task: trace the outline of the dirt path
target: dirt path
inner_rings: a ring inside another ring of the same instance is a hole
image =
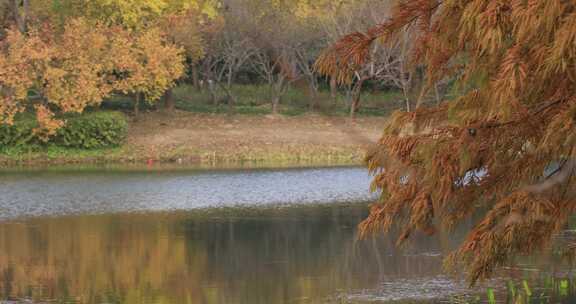
[[[177,112],[171,113],[150,113],[142,116],[131,125],[127,143],[129,148],[150,158],[156,159],[214,155],[224,158],[248,159],[265,157],[265,155],[276,155],[282,158],[288,158],[292,155],[299,157],[306,155],[331,153],[338,154],[357,154],[377,140],[386,118],[358,118],[353,124],[346,118],[315,115],[307,115],[294,117],[276,116],[255,116],[241,115],[231,116]]]

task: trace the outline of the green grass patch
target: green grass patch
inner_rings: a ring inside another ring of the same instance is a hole
[[[122,148],[107,148],[87,150],[85,149],[61,147],[53,144],[47,145],[32,145],[0,148],[0,157],[9,162],[20,163],[37,160],[49,161],[53,160],[57,160],[65,162],[70,162],[83,161],[91,159],[101,159],[112,158],[120,155],[124,152]]]
[[[173,90],[177,108],[184,111],[200,113],[221,114],[229,113],[251,115],[265,115],[271,113],[270,96],[269,88],[264,85],[235,85],[231,88],[238,102],[231,108],[226,104],[227,100],[225,95],[221,92],[217,93],[216,104],[207,89],[199,90],[189,85],[180,85]],[[280,114],[290,116],[302,115],[310,112],[312,100],[316,106],[314,112],[328,115],[343,116],[349,115],[349,108],[346,103],[347,97],[342,93],[338,95],[335,102],[331,99],[329,91],[321,90],[314,99],[304,90],[292,86],[282,97],[280,107]],[[361,106],[358,112],[359,116],[384,116],[389,114],[393,111],[404,107],[401,93],[397,91],[364,92],[361,97]]]
[[[216,114],[265,115],[271,114],[270,89],[265,85],[233,85],[232,90],[237,102],[233,107],[228,107],[226,94],[220,90],[216,90],[216,103],[207,88],[200,90],[190,85],[185,84],[173,88],[173,97],[179,110],[197,113]],[[291,86],[282,97],[279,110],[281,115],[296,116],[311,112],[311,104],[315,103],[315,107],[312,112],[333,116],[349,116],[349,108],[346,95],[341,90],[335,100],[330,97],[330,93],[325,89],[320,90],[313,101],[307,90]],[[396,110],[405,108],[402,95],[399,91],[390,90],[384,91],[363,92],[361,96],[361,105],[357,115],[362,116],[385,116]],[[129,113],[133,111],[134,101],[132,97],[123,95],[115,95],[102,102],[101,109],[119,111]],[[161,101],[154,102],[142,102],[139,107],[141,111],[153,111],[161,107],[157,104]]]

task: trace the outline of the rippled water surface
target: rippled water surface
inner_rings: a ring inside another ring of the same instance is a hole
[[[239,206],[259,206],[366,201],[370,199],[369,186],[370,179],[365,169],[359,168],[322,168],[320,169],[288,169],[280,170],[196,171],[192,170],[176,171],[156,171],[134,170],[116,171],[100,170],[78,171],[24,171],[0,174],[0,218],[11,218],[25,216],[34,216],[145,211],[167,211]]]
[[[433,303],[452,296],[471,292],[464,284],[441,274],[441,260],[446,248],[452,248],[462,233],[416,238],[415,242],[402,249],[394,248],[392,239],[381,237],[360,241],[356,239],[356,226],[367,214],[367,201],[373,198],[368,190],[370,178],[362,168],[320,168],[316,169],[218,171],[145,171],[121,170],[25,171],[0,173],[0,300],[21,301],[28,303],[227,303],[273,304],[280,303]]]

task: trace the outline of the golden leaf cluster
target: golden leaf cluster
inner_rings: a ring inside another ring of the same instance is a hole
[[[40,127],[38,131],[49,136],[62,125],[53,114],[82,112],[87,106],[97,106],[102,100],[117,92],[128,94],[143,94],[150,100],[157,100],[184,72],[184,63],[183,50],[166,41],[163,32],[156,28],[135,32],[119,27],[112,27],[90,23],[82,19],[71,19],[62,32],[56,32],[48,28],[30,30],[26,35],[14,30],[8,31],[7,37],[2,43],[0,54],[0,123],[12,124],[15,115],[28,109],[35,109]]]

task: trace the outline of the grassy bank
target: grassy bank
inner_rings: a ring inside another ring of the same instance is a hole
[[[349,116],[349,109],[346,103],[347,96],[339,91],[335,99],[331,98],[328,90],[320,90],[313,98],[306,90],[290,87],[283,96],[280,107],[280,114],[290,116],[303,115],[311,111],[311,104],[314,104],[314,111],[333,116]],[[205,89],[200,91],[187,84],[174,89],[174,95],[178,108],[187,111],[201,113],[227,113],[230,109],[226,103],[226,97],[222,92],[216,91],[216,105],[211,94]],[[237,103],[232,110],[238,114],[266,115],[271,113],[269,87],[261,85],[234,85],[231,90],[236,98]],[[359,116],[381,116],[389,113],[404,106],[400,92],[393,91],[364,92],[361,97],[362,105],[358,112]]]
[[[197,90],[188,85],[174,88],[175,112],[162,111],[159,104],[142,104],[141,113],[137,118],[132,115],[132,100],[127,97],[115,97],[105,102],[100,109],[93,109],[77,118],[69,117],[69,124],[53,142],[48,144],[40,143],[33,134],[34,123],[27,123],[7,133],[13,138],[0,147],[0,166],[76,164],[135,164],[168,163],[199,166],[236,166],[240,164],[251,164],[257,166],[281,166],[285,164],[302,165],[340,165],[361,164],[367,147],[378,139],[387,114],[398,108],[398,94],[394,92],[383,92],[363,95],[363,106],[355,121],[348,120],[348,111],[343,100],[346,96],[338,95],[336,105],[327,91],[320,91],[316,98],[317,109],[311,112],[309,106],[310,99],[304,91],[292,88],[283,97],[280,115],[270,115],[270,106],[266,98],[268,92],[265,86],[242,85],[233,87],[238,101],[232,114],[225,103],[214,104],[211,95],[207,90]],[[118,112],[124,112],[123,124],[127,124],[127,129],[116,127],[118,123],[111,123],[110,117],[117,118]],[[70,124],[72,118],[78,122]],[[110,138],[111,133],[117,137]],[[100,139],[93,143],[94,138]],[[120,145],[119,138],[123,138]]]
[[[362,164],[363,151],[359,149],[322,149],[318,147],[301,147],[297,150],[286,150],[280,147],[264,150],[256,148],[250,148],[235,152],[227,152],[211,150],[204,151],[200,150],[180,149],[168,150],[156,155],[143,154],[132,146],[117,148],[89,150],[53,147],[37,150],[29,150],[25,148],[17,148],[7,149],[0,154],[0,167],[60,165],[83,164],[138,164],[142,165],[161,164],[172,164],[207,167],[216,167],[227,166],[232,167],[241,166],[274,167],[291,165],[298,166],[352,165]]]
[[[34,145],[0,148],[0,166],[25,166],[71,164],[135,164],[168,163],[199,166],[233,166],[251,164],[258,166],[281,166],[285,164],[304,165],[342,165],[361,164],[365,149],[378,138],[384,119],[378,117],[360,118],[352,124],[345,118],[326,117],[315,115],[304,115],[296,117],[200,114],[177,111],[173,113],[157,112],[144,114],[136,121],[130,121],[127,136],[123,144],[117,148],[95,149],[85,149],[65,147],[50,144],[45,146]]]

